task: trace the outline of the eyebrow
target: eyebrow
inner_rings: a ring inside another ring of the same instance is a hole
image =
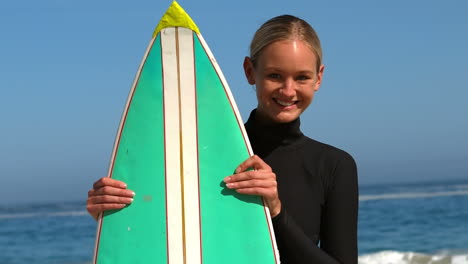
[[[314,71],[301,71],[298,73],[303,74],[312,74],[313,75],[317,73]]]
[[[273,71],[282,72],[284,71],[280,69],[275,67],[266,67],[265,66],[264,71]],[[313,71],[303,70],[305,71],[300,71],[297,73],[302,74],[317,74],[315,73],[317,72]]]

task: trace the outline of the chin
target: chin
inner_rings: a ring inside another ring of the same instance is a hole
[[[267,122],[280,123],[287,123],[291,122],[295,120],[299,117],[302,112],[300,109],[295,109],[292,111],[282,111],[277,109],[273,109],[269,108],[266,112],[265,109],[259,108],[257,108],[257,116]]]
[[[288,123],[293,121],[297,119],[300,115],[300,113],[279,113],[279,114],[271,118],[274,122],[279,123]]]

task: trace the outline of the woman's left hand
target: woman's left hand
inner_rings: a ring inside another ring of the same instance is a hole
[[[238,193],[252,195],[257,195],[262,196],[266,205],[269,209],[271,217],[277,216],[281,210],[281,202],[278,195],[276,176],[269,165],[264,162],[261,158],[256,155],[254,155],[239,165],[235,171],[235,174],[225,178],[224,181],[228,189],[235,189]],[[254,170],[247,170],[252,169]]]

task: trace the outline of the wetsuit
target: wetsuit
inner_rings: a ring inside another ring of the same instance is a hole
[[[281,213],[272,219],[277,243],[282,264],[301,264],[314,263],[319,264],[336,263],[357,264],[357,223],[358,201],[357,172],[354,160],[348,153],[334,147],[319,142],[304,136],[300,130],[300,120],[298,119],[290,123],[266,125],[256,121],[254,109],[245,125],[254,153],[270,165],[277,178],[279,197],[282,203]]]

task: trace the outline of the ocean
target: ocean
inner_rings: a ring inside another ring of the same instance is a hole
[[[423,264],[468,264],[468,178],[466,181],[434,182],[402,184],[369,185],[360,187],[360,203],[358,236],[359,246],[359,264],[408,264],[412,263]],[[10,205],[0,205],[0,264],[80,264],[91,263],[94,247],[96,223],[85,211],[85,197],[83,201],[47,203],[37,203]]]

